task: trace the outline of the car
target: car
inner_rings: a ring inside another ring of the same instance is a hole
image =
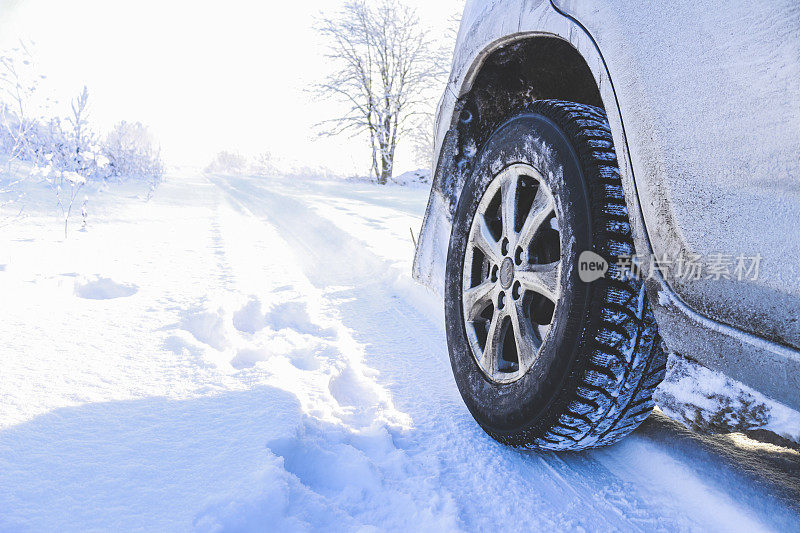
[[[653,392],[664,377],[667,353],[675,352],[741,383],[790,408],[800,410],[800,52],[800,6],[792,2],[712,4],[682,0],[665,3],[551,0],[468,0],[460,27],[450,77],[437,110],[432,188],[414,260],[414,278],[437,289],[444,298],[447,343],[454,379],[470,413],[489,435],[505,444],[551,450],[576,450],[614,443],[636,428],[653,411]]]

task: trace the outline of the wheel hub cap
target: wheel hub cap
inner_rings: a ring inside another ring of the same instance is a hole
[[[561,261],[561,236],[555,200],[547,183],[538,171],[526,164],[516,164],[505,168],[492,179],[480,201],[472,222],[465,252],[462,276],[462,305],[465,328],[473,356],[487,378],[499,383],[509,383],[522,378],[533,365],[546,341],[560,295]]]
[[[503,289],[508,289],[512,284],[514,280],[514,265],[512,259],[507,256],[503,261],[499,273],[499,280],[501,285]]]

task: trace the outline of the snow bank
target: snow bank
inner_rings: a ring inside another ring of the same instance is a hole
[[[430,188],[431,180],[431,173],[429,169],[417,169],[419,170],[409,171],[392,177],[392,183],[397,185],[406,186],[414,186]]]
[[[431,181],[431,175],[430,170],[424,169],[416,169],[418,170],[408,171],[391,177],[387,186],[397,186],[430,189]],[[344,181],[352,183],[373,183],[377,184],[377,179],[373,176],[349,176]]]

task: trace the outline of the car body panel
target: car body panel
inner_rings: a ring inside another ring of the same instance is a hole
[[[666,276],[671,287],[689,306],[710,317],[780,343],[800,348],[800,152],[800,6],[795,2],[770,2],[769,9],[755,9],[748,3],[733,3],[720,10],[687,0],[651,4],[614,1],[560,1],[554,3],[581,22],[603,51],[625,121],[629,151],[653,253],[669,258],[699,256],[702,272],[708,272],[711,261],[734,270],[737,256],[761,257],[757,279],[753,275],[720,279]]]
[[[746,176],[740,172],[735,183],[718,174],[705,183],[701,174],[687,174],[686,167],[666,181],[663,150],[684,148],[687,141],[651,143],[652,135],[677,134],[673,129],[656,129],[651,123],[655,104],[641,96],[642,86],[635,76],[621,74],[618,83],[613,69],[627,72],[639,65],[623,49],[613,62],[577,17],[596,17],[602,9],[563,1],[564,12],[546,0],[501,1],[491,2],[468,1],[459,35],[450,78],[437,112],[434,181],[414,263],[414,277],[441,292],[450,226],[464,177],[451,174],[443,162],[458,155],[456,119],[462,101],[489,53],[510,42],[534,36],[556,36],[570,43],[586,61],[595,79],[611,126],[638,253],[649,254],[656,250],[693,250],[723,252],[745,247],[736,253],[750,253],[755,247],[779,245],[795,258],[800,258],[795,220],[778,220],[765,206],[776,185],[790,195],[797,192],[797,176],[786,154],[793,146],[791,139],[782,139],[780,164],[768,167],[783,174],[771,186],[763,173],[764,189],[745,188]],[[670,284],[658,270],[649,270],[645,264],[648,292],[662,334],[670,349],[693,358],[795,408],[800,408],[800,354],[793,345],[797,340],[796,314],[798,275],[771,249],[769,257],[757,248],[763,257],[761,269],[775,267],[759,283],[730,289],[707,289],[707,284]],[[761,222],[784,225],[768,236],[751,226],[740,232],[730,229],[741,213],[727,214],[721,222],[708,213],[724,214],[720,209],[736,207],[736,191],[747,190],[748,202],[758,202],[763,211],[757,215]],[[705,204],[684,194],[671,196],[658,186],[658,180],[673,187],[689,177]],[[605,27],[620,48],[627,39],[646,40],[643,34],[620,23]],[[774,208],[784,216],[800,215],[795,195]],[[753,169],[746,152],[740,152],[733,161]],[[762,127],[757,150],[769,149]],[[701,166],[704,172],[732,169],[718,163],[716,167]],[[719,136],[729,115],[722,114],[715,133]],[[772,117],[775,125],[791,129],[780,115]],[[759,291],[769,303],[757,303]],[[658,146],[657,157],[652,156],[650,145]],[[676,119],[661,119],[677,128]],[[696,147],[689,147],[690,154],[699,157]],[[688,156],[677,159],[689,167]],[[774,300],[769,291],[782,291]],[[714,243],[702,239],[711,234]],[[721,146],[716,139],[708,146]],[[720,312],[716,306],[729,306]],[[722,221],[728,227],[721,232]]]

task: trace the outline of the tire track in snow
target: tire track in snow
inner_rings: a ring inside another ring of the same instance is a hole
[[[451,379],[441,329],[427,322],[402,296],[383,261],[364,249],[363,243],[337,229],[296,198],[239,180],[235,183],[217,181],[218,185],[262,220],[277,228],[286,241],[295,247],[298,263],[313,284],[329,291],[328,297],[337,302],[344,322],[367,348],[368,362],[380,370],[394,396],[395,404],[414,417],[415,429],[394,439],[414,462],[409,477],[434,478],[457,500],[460,523],[465,528],[488,529],[500,525],[535,528],[562,527],[606,530],[625,529],[696,529],[707,521],[702,517],[687,517],[671,503],[673,494],[653,492],[646,478],[621,479],[594,457],[603,455],[604,451],[560,456],[520,452],[497,445],[478,429],[461,403]],[[740,524],[749,521],[746,513],[738,517]],[[712,494],[713,498],[725,500],[725,494]]]
[[[280,470],[259,471],[252,483],[259,488],[250,495],[222,493],[195,519],[198,526],[220,523],[229,528],[248,527],[261,528],[263,516],[287,516],[306,521],[314,527],[331,527],[330,517],[339,516],[335,523],[353,529],[366,525],[410,528],[421,523],[449,530],[454,528],[451,498],[440,497],[436,487],[422,480],[419,490],[407,490],[405,452],[394,445],[395,434],[407,425],[407,417],[391,405],[390,395],[374,378],[374,372],[363,364],[364,349],[337,320],[337,313],[323,290],[312,286],[282,237],[252,214],[250,206],[231,195],[226,202],[233,209],[223,209],[227,222],[222,225],[231,257],[236,264],[235,278],[253,278],[253,274],[265,273],[263,285],[287,284],[294,298],[288,302],[274,291],[265,293],[252,283],[248,286],[260,295],[233,314],[234,327],[244,335],[244,342],[255,330],[262,342],[278,344],[274,349],[262,344],[272,355],[258,367],[237,358],[230,362],[241,368],[236,375],[243,379],[257,376],[297,396],[303,410],[293,433],[267,442],[267,447],[274,455],[269,457],[283,463]],[[310,368],[287,368],[286,360],[292,358],[283,341],[288,332],[323,341],[329,349],[312,355],[315,364]],[[302,492],[303,510],[288,505],[269,510],[273,506],[258,496],[267,492],[282,500],[297,499],[286,492]],[[311,304],[325,317],[324,327],[307,316]],[[242,271],[242,259],[257,263],[249,273]],[[270,306],[266,317],[261,306],[262,302]],[[240,505],[246,512],[231,512]],[[275,495],[275,485],[282,486]]]
[[[785,530],[800,520],[800,485],[796,484],[800,465],[796,452],[760,444],[756,441],[723,435],[700,435],[689,431],[659,413],[655,413],[624,445],[598,451],[598,456],[618,473],[621,453],[612,453],[614,449],[644,448],[655,464],[634,474],[643,481],[649,481],[655,492],[669,491],[676,478],[674,474],[662,476],[653,475],[659,463],[672,462],[678,470],[690,467],[684,472],[690,475],[694,465],[704,464],[691,484],[701,493],[690,497],[683,491],[683,504],[702,509],[702,505],[718,506],[726,503],[735,508],[742,507],[738,502],[753,502],[743,508],[777,530]],[[320,192],[310,195],[314,182],[293,181],[284,183],[264,182],[272,187],[257,186],[258,191],[286,196],[313,205],[312,211],[338,224],[342,218],[335,207],[344,199],[348,206],[344,211],[350,218],[360,218],[367,221],[366,227],[373,227],[374,210],[367,210],[362,217],[350,203],[355,199],[347,184],[339,186],[340,193],[331,184],[324,191],[333,202],[334,209],[320,209]],[[379,199],[361,198],[365,206],[386,205],[381,190],[359,191],[358,197],[370,192],[379,194]],[[351,220],[339,227],[353,239],[360,240],[355,234],[361,235],[358,224]],[[404,301],[409,287],[407,283],[396,288],[390,296]],[[676,509],[676,514],[680,514],[680,503],[676,504],[674,498],[665,496],[662,505]],[[738,510],[734,509],[729,524],[741,526]],[[604,489],[614,501],[621,501],[612,489]],[[389,219],[397,211],[386,209]],[[415,215],[406,205],[405,212],[409,215]],[[706,486],[717,487],[723,490],[707,490]],[[700,512],[703,518],[708,520],[708,513]],[[391,276],[386,284],[392,285]],[[419,341],[414,337],[411,344]],[[382,260],[374,258],[379,265]],[[449,376],[449,367],[445,373]]]

